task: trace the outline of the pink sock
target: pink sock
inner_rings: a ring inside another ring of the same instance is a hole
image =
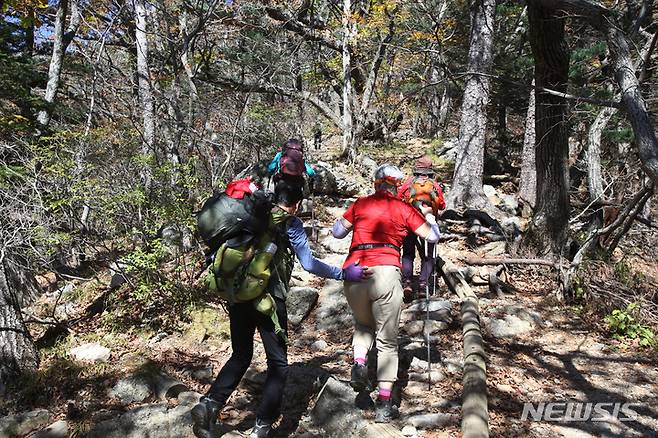
[[[357,364],[365,365],[368,351],[368,349],[362,346],[356,345],[353,348],[354,352],[353,354],[354,358],[354,362],[359,363]]]
[[[388,389],[381,389],[381,387],[378,391],[378,398],[381,400],[387,401],[388,400],[391,398],[391,393],[392,391]]]

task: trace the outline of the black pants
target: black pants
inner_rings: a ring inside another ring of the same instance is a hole
[[[263,390],[262,400],[257,412],[257,418],[265,422],[272,423],[279,417],[283,391],[288,372],[287,350],[286,345],[281,336],[275,334],[274,325],[269,317],[259,312],[254,308],[252,303],[242,303],[229,306],[229,311],[232,351],[232,355],[222,368],[207,395],[223,405],[238,385],[241,379],[251,363],[253,352],[253,339],[256,327],[258,328],[267,357],[267,375]],[[287,331],[287,311],[284,300],[275,297],[278,318],[282,328]]]

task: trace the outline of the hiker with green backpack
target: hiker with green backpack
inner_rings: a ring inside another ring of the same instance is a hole
[[[273,424],[279,416],[284,386],[288,372],[287,349],[287,312],[285,299],[288,292],[295,256],[305,270],[321,277],[358,282],[371,276],[368,268],[354,263],[343,269],[325,264],[312,255],[302,221],[295,216],[303,197],[302,187],[280,178],[275,187],[273,203],[268,215],[269,222],[264,233],[262,212],[268,210],[261,191],[241,193],[245,211],[250,210],[243,217],[217,225],[211,225],[222,229],[219,234],[232,237],[220,244],[215,254],[208,281],[208,286],[228,302],[232,350],[232,355],[222,368],[207,393],[191,411],[195,422],[194,430],[197,436],[210,437],[219,412],[244,375],[252,360],[254,332],[258,329],[267,357],[267,374],[261,402],[256,414],[256,423],[250,434],[249,438],[262,438],[268,436]],[[199,217],[199,228],[211,229],[210,224],[230,208],[238,209],[239,201],[224,195],[217,201],[225,204],[215,212],[205,206]],[[237,223],[242,227],[239,232],[232,230]],[[253,201],[257,206],[248,206]],[[207,241],[212,241],[209,234]]]

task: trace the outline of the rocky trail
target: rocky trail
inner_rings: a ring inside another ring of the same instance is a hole
[[[658,373],[654,355],[612,340],[575,308],[566,310],[548,297],[557,284],[550,267],[509,266],[502,271],[494,266],[470,268],[468,278],[479,299],[487,366],[487,387],[490,435],[504,437],[577,437],[658,436]],[[351,315],[340,282],[320,280],[296,267],[288,303],[290,323],[289,376],[284,397],[283,414],[274,434],[278,437],[456,437],[461,436],[463,351],[460,301],[439,278],[430,304],[429,321],[425,321],[426,300],[405,304],[400,329],[400,373],[394,396],[400,402],[401,418],[388,425],[374,424],[373,394],[357,396],[348,384],[351,355]],[[193,437],[190,410],[231,353],[227,319],[220,306],[209,305],[193,310],[191,321],[178,331],[134,335],[123,331],[99,332],[83,339],[72,334],[60,348],[67,352],[48,359],[47,370],[35,378],[33,394],[23,394],[19,400],[33,400],[25,406],[11,405],[0,416],[0,438],[22,436],[49,438],[73,436],[106,437]],[[351,197],[367,190],[366,170],[362,175],[331,163],[338,148],[334,146],[319,157],[329,175],[322,179],[325,194],[314,197],[317,229],[309,229],[316,255],[329,264],[342,265],[350,240],[335,240],[328,231],[333,219],[341,214]],[[525,403],[576,401],[636,403],[637,418],[632,421],[549,422],[521,419]],[[217,436],[240,437],[252,426],[266,367],[264,351],[257,335],[251,368],[221,414]],[[460,266],[465,257],[505,256],[514,237],[507,241],[469,240],[468,226],[461,220],[447,220],[438,254]],[[70,281],[66,300],[54,305],[64,315],[75,315],[84,305],[75,301],[75,291],[88,287],[84,281]],[[515,290],[502,292],[491,288],[492,272]],[[57,293],[45,294],[34,308],[56,299]],[[503,227],[523,226],[518,217],[503,221]],[[424,331],[431,333],[429,367],[425,340]],[[46,389],[63,381],[71,384],[57,392]],[[96,281],[109,282],[108,272]]]

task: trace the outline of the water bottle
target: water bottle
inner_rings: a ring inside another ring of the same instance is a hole
[[[269,277],[269,265],[272,260],[273,256],[277,250],[277,246],[273,243],[268,243],[263,249],[255,255],[250,265],[249,269],[249,273],[254,276],[260,277],[267,272],[267,276]]]

